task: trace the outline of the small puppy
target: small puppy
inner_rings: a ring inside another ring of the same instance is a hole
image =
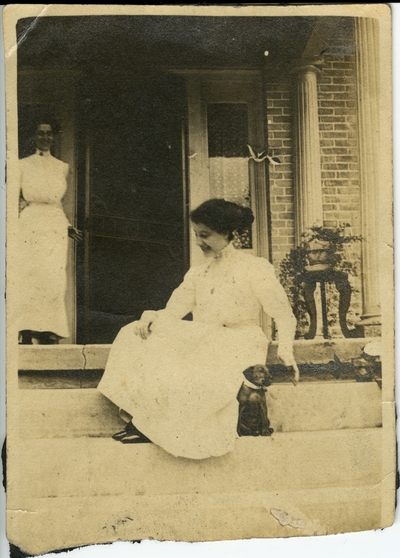
[[[271,374],[265,365],[256,365],[246,369],[243,373],[246,379],[251,383],[258,387],[253,388],[243,383],[238,393],[237,398],[239,405],[239,413],[237,431],[239,436],[270,436],[274,431],[270,426],[270,422],[268,418],[266,399],[266,386],[270,386],[272,382]]]

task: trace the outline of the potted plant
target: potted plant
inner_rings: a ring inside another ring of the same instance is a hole
[[[339,310],[343,310],[339,318],[340,324],[343,334],[347,337],[360,336],[360,332],[356,329],[348,330],[346,323],[346,317],[351,295],[355,290],[348,281],[348,276],[357,276],[357,264],[354,258],[347,257],[347,246],[362,239],[358,236],[348,234],[349,224],[342,224],[337,228],[328,228],[317,226],[312,227],[303,234],[303,239],[300,246],[290,251],[280,263],[280,280],[286,291],[297,320],[297,337],[313,338],[315,334],[315,312],[310,307],[310,296],[314,296],[314,292],[316,281],[323,280],[324,296],[326,286],[326,310],[324,336],[328,337],[327,328],[332,328],[339,319],[333,308],[339,304]],[[308,291],[308,297],[305,286],[310,285],[310,280],[313,286]],[[348,304],[344,301],[347,296]]]
[[[351,262],[346,261],[345,245],[361,240],[360,236],[346,234],[350,224],[342,224],[338,227],[334,228],[326,228],[318,226],[311,227],[307,232],[303,233],[303,240],[302,244],[306,250],[309,267],[320,266],[324,266],[324,269],[329,268],[335,269],[343,271],[346,266],[350,272]]]

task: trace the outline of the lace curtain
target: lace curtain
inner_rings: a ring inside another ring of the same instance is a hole
[[[208,136],[210,193],[212,198],[220,198],[246,206],[251,205],[249,186],[248,153],[247,143],[248,139],[247,104],[209,104],[208,109]],[[233,243],[236,248],[252,248],[251,229],[240,235],[236,234]]]
[[[250,206],[250,199],[248,169],[248,162],[247,158],[232,157],[234,158],[217,157],[209,158],[210,172],[210,190],[212,198],[221,198],[245,206]],[[251,235],[251,231],[247,230],[241,235],[236,234],[233,243],[236,248],[252,248]]]

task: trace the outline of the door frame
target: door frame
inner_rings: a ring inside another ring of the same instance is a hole
[[[187,134],[188,188],[189,194],[188,198],[190,211],[210,197],[209,163],[207,128],[207,105],[217,103],[243,103],[248,105],[248,140],[253,149],[267,149],[267,136],[264,92],[265,92],[263,72],[259,70],[179,70],[175,72],[185,76],[187,85],[188,121]],[[271,247],[269,190],[268,175],[265,161],[257,162],[249,158],[249,188],[252,208],[255,218],[252,228],[253,254],[270,261]],[[197,265],[203,263],[203,256],[197,248],[195,236],[192,230],[190,236],[190,265]],[[260,309],[259,324],[270,340],[273,335],[273,321]]]
[[[217,103],[242,103],[248,105],[248,143],[255,148],[265,147],[267,139],[264,121],[263,79],[261,70],[186,70],[175,72],[185,76],[187,85],[188,111],[188,172],[189,210],[194,209],[210,197],[207,130],[207,105]],[[269,223],[268,214],[269,210],[266,165],[249,159],[249,181],[251,204],[255,219],[252,230],[254,255],[269,259],[270,253]],[[202,256],[196,248],[195,238],[193,232],[190,236],[190,261],[192,265],[202,263]]]
[[[62,133],[57,137],[55,148],[55,156],[69,165],[68,185],[66,194],[62,203],[69,222],[76,227],[77,213],[77,164],[76,141],[76,109],[75,105],[76,89],[80,81],[82,73],[77,70],[63,70],[43,69],[38,72],[37,68],[25,68],[18,71],[18,105],[34,105],[53,106],[56,120],[60,125]],[[70,239],[68,249],[67,272],[67,286],[65,300],[69,325],[71,333],[70,337],[61,339],[60,344],[71,344],[76,343],[77,306],[76,293],[76,244]],[[71,93],[67,97],[65,94],[66,89]]]

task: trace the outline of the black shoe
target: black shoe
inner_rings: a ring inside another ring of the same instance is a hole
[[[30,330],[23,330],[19,332],[20,334],[20,339],[19,344],[27,344],[32,345],[32,331]]]
[[[114,434],[112,437],[114,440],[119,441],[125,436],[128,434],[126,430],[122,430]]]
[[[116,433],[112,437],[114,440],[123,442],[124,443],[145,443],[151,441],[143,435],[131,422],[126,424],[125,429]]]
[[[118,441],[122,442],[124,444],[145,443],[153,443],[147,437],[140,433],[139,434],[133,433],[135,434],[127,434],[127,435]]]
[[[36,334],[39,344],[43,345],[47,345],[58,344],[61,337],[49,331],[44,331],[46,332],[39,332]]]
[[[140,434],[139,432],[134,425],[130,422],[128,422],[125,427],[124,430],[118,432],[112,436],[112,438],[118,441],[119,441],[124,437],[129,434],[131,434],[135,433]]]

